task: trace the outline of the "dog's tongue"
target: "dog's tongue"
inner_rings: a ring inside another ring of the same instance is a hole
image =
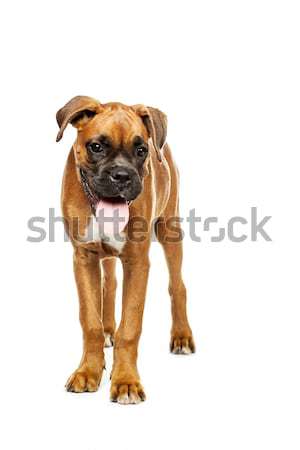
[[[120,234],[124,229],[128,222],[129,218],[129,209],[128,205],[126,201],[111,202],[107,200],[100,200],[97,205],[95,215],[102,232],[106,235],[112,235]]]

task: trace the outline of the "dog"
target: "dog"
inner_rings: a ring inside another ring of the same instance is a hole
[[[80,306],[80,321],[83,333],[83,354],[79,366],[67,381],[66,390],[73,392],[92,392],[98,389],[105,364],[104,347],[114,346],[114,359],[111,377],[110,399],[121,404],[135,404],[146,399],[137,368],[137,351],[142,328],[142,322],[149,268],[149,249],[154,230],[157,240],[162,244],[169,272],[169,292],[171,299],[172,321],[170,351],[175,354],[190,354],[196,350],[186,311],[186,289],[181,275],[182,257],[182,244],[178,205],[178,172],[166,141],[167,127],[167,118],[160,110],[142,105],[127,106],[120,103],[102,103],[90,97],[76,96],[57,112],[56,117],[59,128],[57,142],[61,139],[68,124],[72,124],[77,130],[77,137],[69,154],[64,172],[62,190],[62,209],[66,229],[74,249],[74,271]],[[117,332],[114,312],[115,306],[116,283],[115,268],[117,257],[122,262],[123,271],[122,316]],[[113,216],[118,218],[116,233],[111,233],[111,224],[106,219]],[[132,230],[139,233],[135,239]]]

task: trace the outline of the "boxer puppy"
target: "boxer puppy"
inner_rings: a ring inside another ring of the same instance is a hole
[[[171,298],[172,320],[170,351],[175,354],[188,354],[196,351],[186,312],[186,289],[181,276],[182,256],[182,245],[178,217],[178,173],[166,140],[167,120],[165,115],[157,109],[141,105],[127,106],[120,103],[103,104],[92,98],[78,95],[57,112],[57,120],[59,127],[57,142],[62,138],[65,129],[69,123],[78,129],[77,137],[68,157],[63,178],[62,195],[62,208],[66,229],[74,248],[74,270],[80,305],[80,318],[83,334],[83,354],[79,366],[67,381],[66,390],[73,392],[92,392],[98,389],[105,364],[104,357],[104,346],[114,345],[114,360],[111,378],[111,400],[123,404],[139,403],[146,397],[137,368],[137,350],[142,327],[142,321],[149,268],[149,250],[153,228],[153,224],[158,241],[162,244],[169,272],[169,293]],[[124,272],[121,322],[117,330],[114,316],[116,285],[115,270],[116,258],[120,258]],[[138,228],[138,238],[133,234],[134,228]]]

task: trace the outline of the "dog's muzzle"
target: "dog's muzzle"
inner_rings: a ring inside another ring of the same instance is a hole
[[[138,173],[132,168],[121,166],[115,166],[111,168],[102,170],[99,175],[95,175],[92,179],[92,186],[94,191],[99,198],[100,199],[116,199],[121,198],[128,202],[134,200],[140,193],[142,189],[142,183]]]
[[[133,169],[127,167],[115,166],[101,171],[100,175],[95,175],[87,174],[84,169],[80,169],[81,182],[85,193],[90,203],[94,215],[98,223],[101,227],[101,233],[105,235],[113,235],[118,234],[123,231],[127,224],[129,219],[129,204],[138,196],[142,189],[142,182],[137,172]]]

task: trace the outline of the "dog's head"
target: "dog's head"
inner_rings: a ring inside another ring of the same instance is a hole
[[[102,104],[93,98],[82,96],[76,96],[57,112],[56,118],[60,128],[57,138],[58,142],[61,138],[66,127],[70,122],[78,131],[77,139],[74,145],[76,164],[86,174],[89,185],[98,199],[111,202],[129,202],[135,199],[142,191],[143,177],[147,171],[146,167],[150,152],[154,147],[157,157],[161,162],[161,151],[166,139],[166,116],[159,110],[141,105],[127,106],[117,103]],[[153,145],[151,149],[151,139]]]

